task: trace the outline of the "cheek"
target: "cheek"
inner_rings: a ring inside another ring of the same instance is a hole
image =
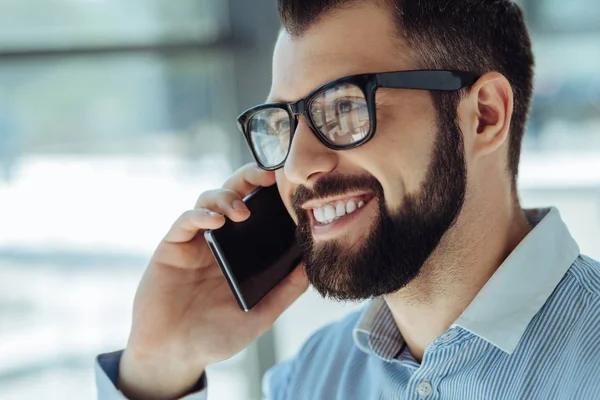
[[[294,194],[295,189],[285,177],[284,173],[283,168],[275,171],[276,178],[276,182],[280,196],[288,212],[296,224],[298,223],[296,216],[293,210],[292,203],[292,198]]]
[[[387,203],[391,208],[400,203],[402,198],[408,193],[418,193],[427,174],[435,139],[435,129],[432,125],[431,121],[424,117],[406,118],[395,117],[386,113],[378,121],[377,131],[374,138],[361,149],[363,163],[368,171],[379,180],[383,187]]]

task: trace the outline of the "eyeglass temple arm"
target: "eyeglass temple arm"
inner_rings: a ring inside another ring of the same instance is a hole
[[[404,71],[375,74],[376,87],[391,88],[397,88],[444,91],[456,91],[466,86],[470,86],[479,79],[479,75],[469,72],[462,71],[428,70],[421,70],[417,71]]]

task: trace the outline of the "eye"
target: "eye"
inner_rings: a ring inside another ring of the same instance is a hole
[[[352,101],[348,99],[340,99],[336,101],[336,108],[338,113],[347,113],[351,112],[354,108],[355,102]]]
[[[289,120],[285,119],[280,119],[273,124],[273,129],[277,131],[278,132],[285,132],[289,130],[290,128],[290,124]]]

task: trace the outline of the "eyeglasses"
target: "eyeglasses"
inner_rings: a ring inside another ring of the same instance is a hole
[[[341,78],[328,83],[313,91],[304,98],[293,103],[269,103],[256,106],[245,111],[238,118],[238,126],[245,138],[258,165],[264,170],[276,170],[283,166],[287,158],[298,122],[298,116],[303,115],[316,137],[327,147],[334,150],[345,150],[355,148],[367,142],[373,137],[376,130],[376,118],[375,93],[378,88],[396,88],[441,91],[457,91],[474,83],[479,79],[480,75],[471,72],[444,70],[413,70],[407,71],[361,74]]]

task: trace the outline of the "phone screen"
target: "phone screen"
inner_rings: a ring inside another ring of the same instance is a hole
[[[205,237],[227,280],[241,308],[248,311],[291,272],[295,269],[301,259],[301,252],[295,238],[296,226],[286,209],[281,199],[276,185],[260,188],[243,199],[252,214],[246,221],[235,223],[228,219],[222,228],[205,232]]]

